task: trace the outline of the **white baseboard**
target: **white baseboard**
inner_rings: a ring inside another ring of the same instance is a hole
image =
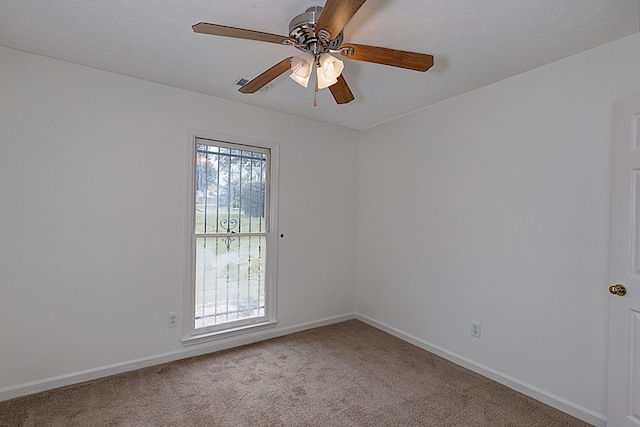
[[[422,340],[416,337],[363,315],[356,313],[355,318],[376,328],[384,331],[414,345],[497,382],[581,420],[598,427],[607,427],[606,416],[595,412],[575,403],[550,393],[498,371],[480,364]]]
[[[310,329],[350,320],[356,318],[352,313],[278,329],[271,329],[229,338],[201,345],[191,346],[165,353],[73,373],[20,384],[0,389],[0,401],[16,398],[39,392],[80,383],[130,371],[223,350],[253,343]]]
[[[71,385],[152,366],[249,344],[314,328],[350,320],[354,318],[377,328],[479,374],[588,423],[598,427],[606,427],[606,416],[598,413],[500,372],[453,353],[363,315],[356,313],[328,318],[279,329],[271,329],[196,346],[190,346],[174,351],[111,365],[16,385],[0,389],[0,401],[7,400],[43,391]]]

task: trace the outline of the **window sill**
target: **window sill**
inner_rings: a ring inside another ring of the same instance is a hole
[[[273,328],[278,324],[278,321],[266,321],[258,323],[245,325],[227,329],[195,335],[187,338],[182,339],[183,346],[187,346],[194,345],[225,338],[235,336],[246,334],[252,332]]]

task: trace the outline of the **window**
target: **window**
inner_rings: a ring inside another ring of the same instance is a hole
[[[192,342],[275,325],[274,235],[275,209],[273,162],[273,147],[250,146],[197,137],[192,139],[194,144],[190,164],[193,197],[190,203],[189,271],[186,298],[189,305],[185,310],[185,343]]]

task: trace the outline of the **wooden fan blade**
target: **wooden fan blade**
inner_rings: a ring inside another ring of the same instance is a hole
[[[433,66],[434,60],[432,55],[404,51],[379,47],[355,44],[344,44],[339,48],[340,55],[348,59],[363,61],[404,68],[424,72]]]
[[[364,4],[366,0],[327,0],[316,25],[316,35],[329,40],[336,38],[355,14],[360,7]],[[325,38],[321,32],[325,30],[328,34]]]
[[[264,86],[291,68],[291,61],[292,57],[288,57],[264,72],[249,82],[239,89],[240,93],[249,94],[254,93],[261,89]]]
[[[194,32],[204,34],[214,35],[228,37],[237,38],[281,44],[286,44],[294,41],[288,37],[245,29],[215,24],[201,22],[192,26]]]
[[[350,102],[354,100],[354,97],[352,93],[343,76],[341,74],[338,78],[338,82],[329,87],[329,91],[330,90],[337,104],[345,104]]]

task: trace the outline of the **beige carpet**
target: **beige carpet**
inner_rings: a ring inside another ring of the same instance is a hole
[[[548,427],[588,426],[585,423],[358,321],[353,320],[214,354],[188,359],[0,403],[0,426],[321,426],[533,426]]]

